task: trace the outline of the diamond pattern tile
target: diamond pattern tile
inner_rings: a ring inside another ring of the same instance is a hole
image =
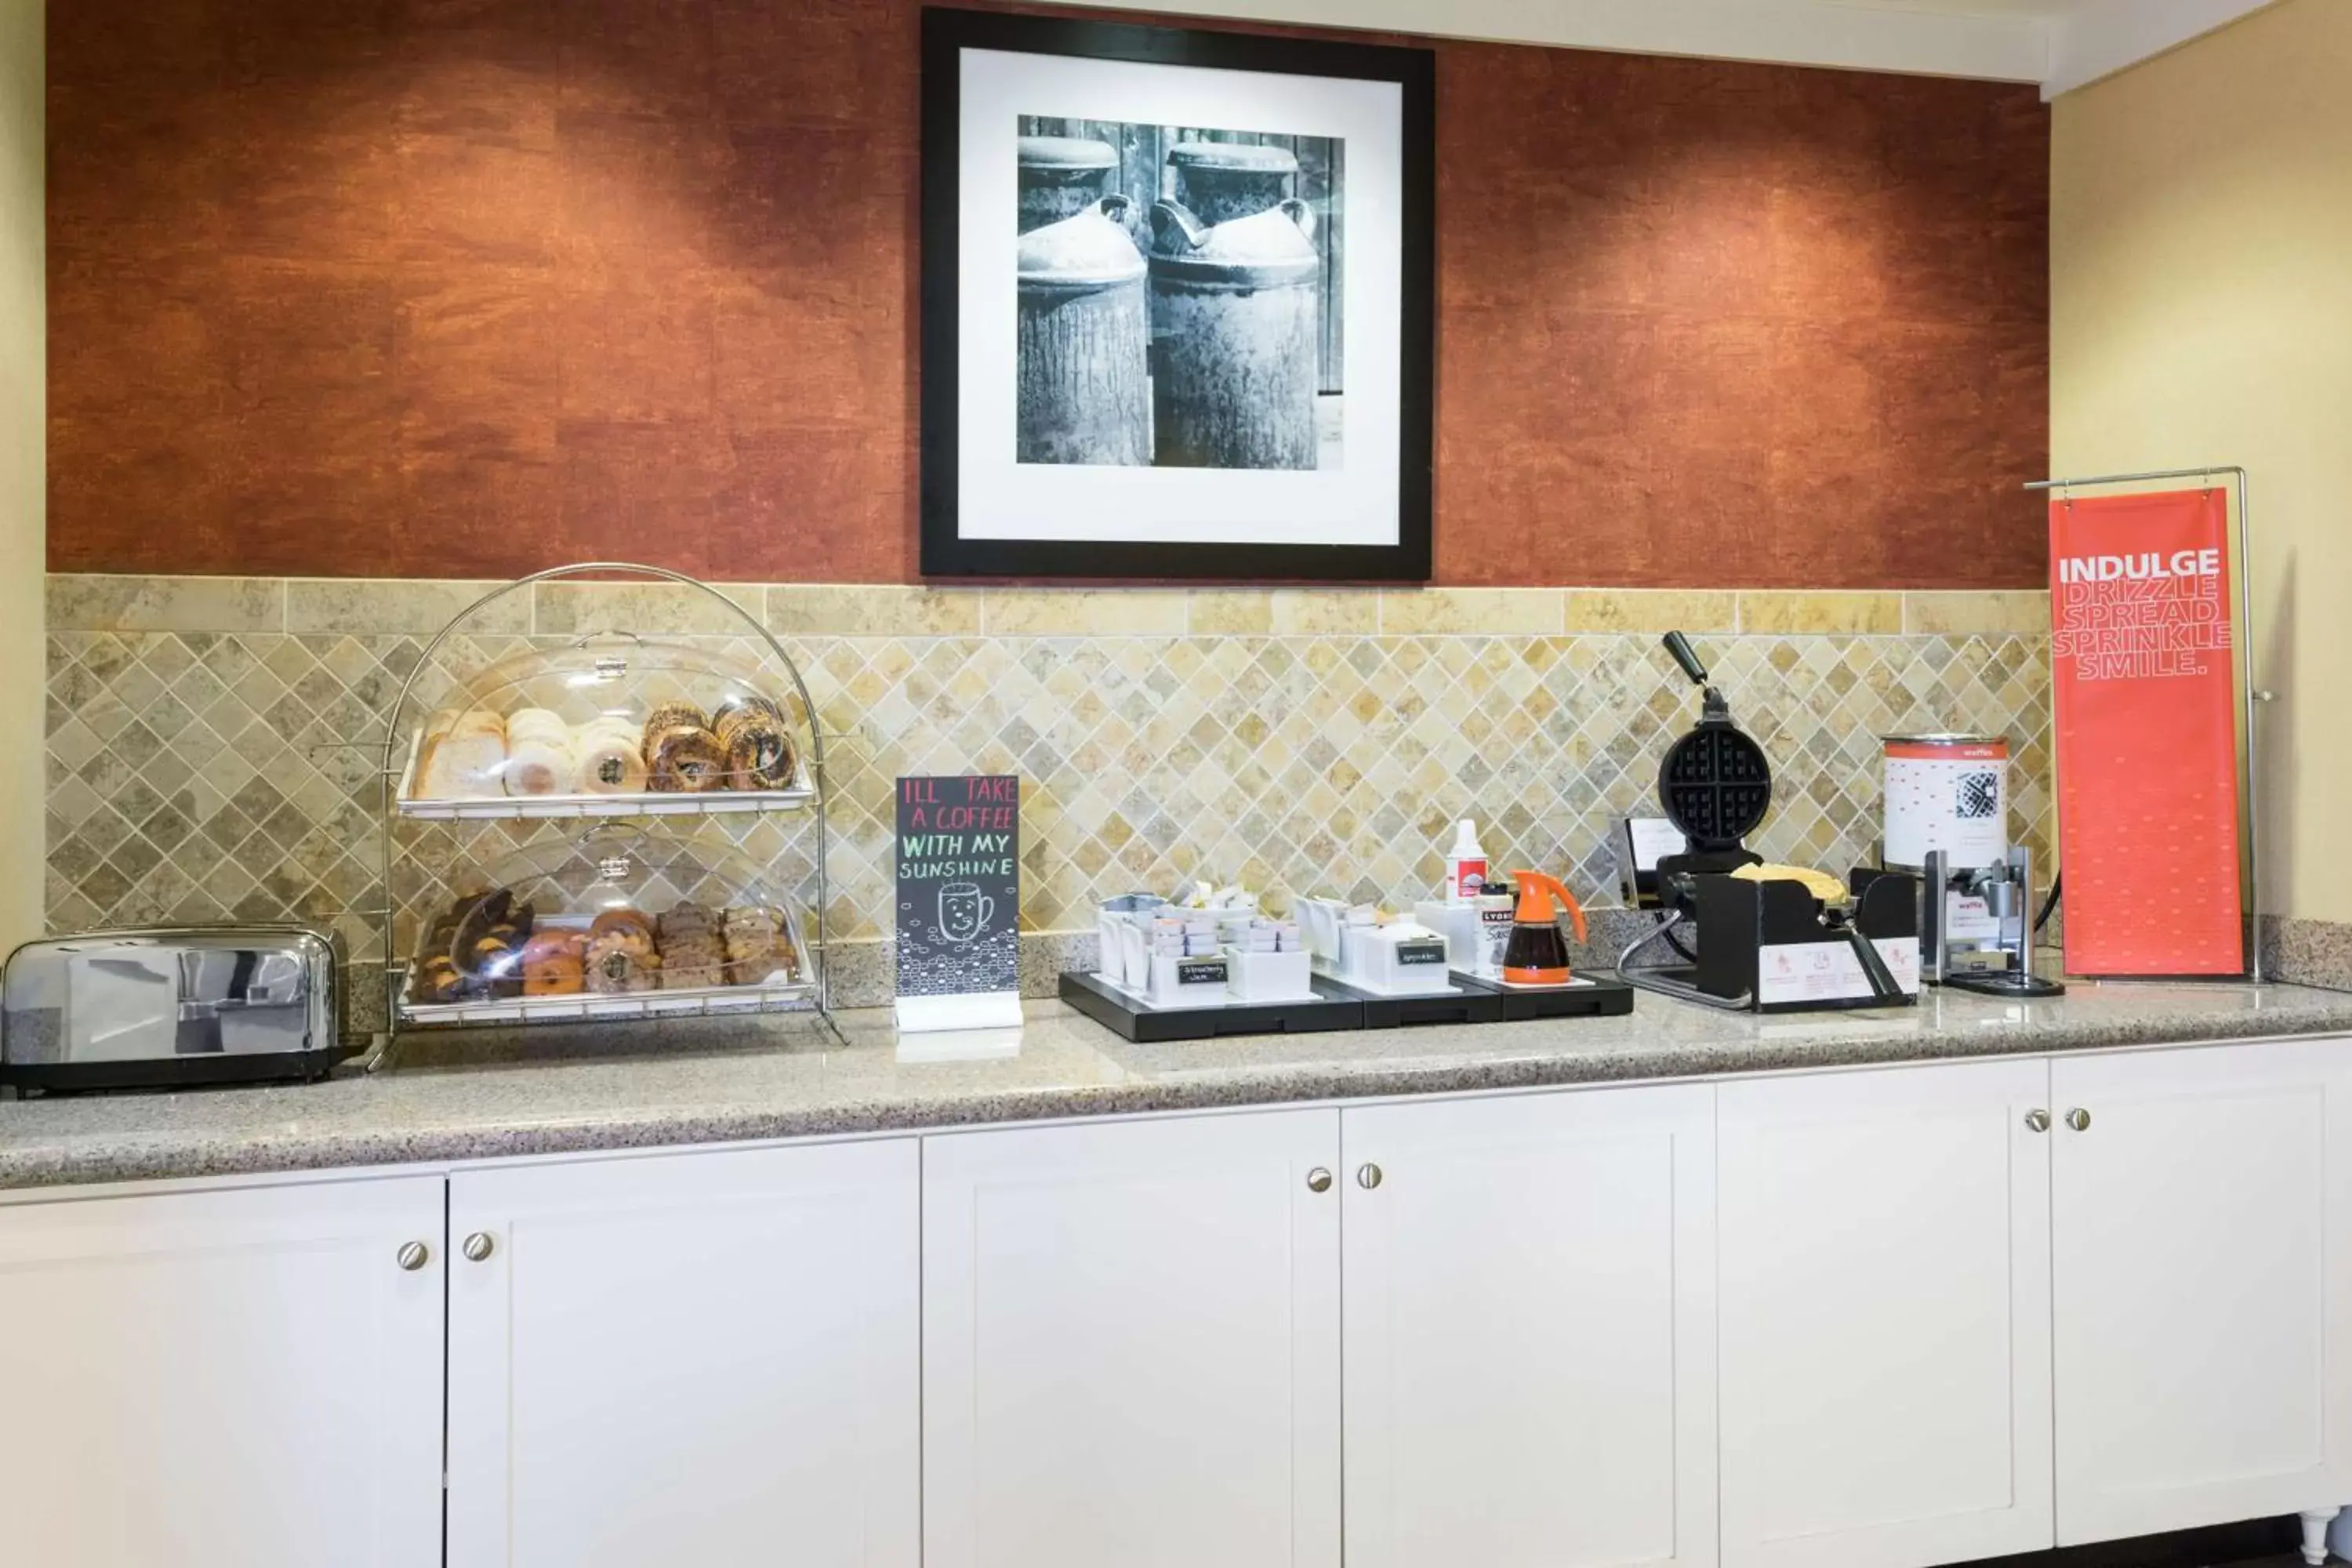
[[[1024,775],[1024,925],[1036,931],[1086,927],[1100,897],[1204,875],[1266,889],[1408,903],[1439,880],[1438,843],[1456,816],[1475,816],[1497,863],[1563,870],[1600,905],[1614,902],[1610,821],[1649,805],[1657,758],[1696,714],[1697,700],[1649,637],[813,638],[792,644],[827,737],[829,934],[878,936],[889,929],[891,784],[902,773],[1008,770]],[[413,669],[422,707],[435,707],[475,668],[534,646],[522,637],[450,637],[425,664],[424,639],[397,636],[56,633],[48,647],[48,921],[57,930],[141,922],[300,918],[336,925],[362,963],[383,957],[378,910],[398,908],[401,948],[452,879],[520,847],[580,830],[561,824],[415,823],[396,828],[386,884],[381,766],[386,710]],[[1878,734],[1921,729],[1982,731],[2012,738],[2013,837],[2046,855],[2051,829],[2047,644],[2040,637],[1747,637],[1706,638],[1702,655],[1779,770],[1775,810],[1753,846],[1769,857],[1841,868],[1867,858],[1878,829]],[[803,818],[713,818],[692,829],[707,859],[728,859],[805,909],[816,900],[815,835]],[[699,638],[756,664],[761,649],[749,639]]]

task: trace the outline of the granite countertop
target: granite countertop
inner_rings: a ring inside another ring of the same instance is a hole
[[[406,1037],[396,1070],[311,1085],[0,1101],[0,1188],[421,1163],[457,1163],[518,1155],[927,1128],[1069,1117],[1698,1076],[1908,1060],[2352,1031],[2352,994],[2284,986],[2076,984],[2063,999],[2022,1004],[1932,991],[1916,1009],[1756,1017],[1641,995],[1630,1016],[1132,1045],[1056,1001],[1028,1004],[1026,1027],[989,1041],[894,1034],[887,1010],[841,1014],[842,1041],[808,1017]]]

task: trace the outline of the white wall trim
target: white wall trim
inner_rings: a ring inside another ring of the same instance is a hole
[[[1653,54],[1702,57],[2024,82],[2042,82],[2050,62],[2050,25],[2037,16],[1965,15],[1966,0],[1950,0],[1954,12],[1884,9],[1837,0],[1087,0],[1109,7]]]
[[[2053,19],[2022,13],[1971,15],[1968,0],[1918,0],[1901,7],[1873,0],[1066,0],[1116,8],[1574,47],[2038,83],[2047,100],[2210,33],[2276,0],[2083,0]]]
[[[45,283],[45,10],[41,0],[0,0],[0,731],[17,735],[40,733],[45,666],[42,605],[46,547],[47,332]],[[40,757],[11,754],[0,758],[0,944],[29,940],[41,931],[44,878],[44,780]]]
[[[2052,27],[2050,73],[2044,84],[2044,98],[2053,98],[2116,72],[2220,28],[2272,3],[2275,0],[2091,0]]]

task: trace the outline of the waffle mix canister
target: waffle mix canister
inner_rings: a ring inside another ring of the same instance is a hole
[[[1890,868],[1919,871],[1930,851],[1944,850],[1954,870],[2000,865],[2009,850],[2007,779],[2010,747],[2006,738],[1940,733],[1885,737],[1884,741],[1884,864]]]

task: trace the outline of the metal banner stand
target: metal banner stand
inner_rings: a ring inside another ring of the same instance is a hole
[[[2210,482],[2217,475],[2232,476],[2236,500],[2238,548],[2238,616],[2233,638],[2243,695],[2245,737],[2240,756],[2241,827],[2244,847],[2242,879],[2246,915],[2246,974],[2254,984],[2263,982],[2263,922],[2260,875],[2259,807],[2254,777],[2258,713],[2263,705],[2276,700],[2273,690],[2256,687],[2253,671],[2253,615],[2251,586],[2251,538],[2247,469],[2234,464],[2196,468],[2048,479],[2025,484],[2027,491],[2057,491],[2069,505],[2073,489],[2189,479]],[[2054,788],[2056,749],[2053,729],[2052,753]],[[2062,837],[2059,873],[2063,876],[2063,859]]]

